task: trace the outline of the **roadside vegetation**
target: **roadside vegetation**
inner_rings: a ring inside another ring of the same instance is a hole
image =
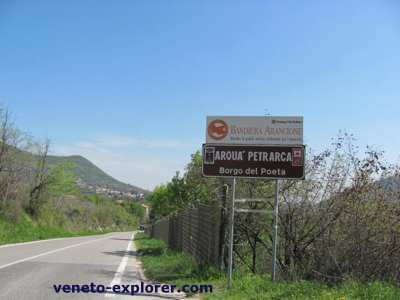
[[[177,285],[177,286],[185,284],[212,284],[220,281],[225,276],[221,272],[211,267],[197,264],[193,258],[181,252],[173,250],[167,247],[163,241],[152,239],[144,233],[137,233],[135,236],[135,244],[139,255],[143,265],[145,276],[149,279],[157,282],[172,283]]]
[[[235,272],[232,289],[226,290],[227,279],[224,273],[213,268],[198,264],[191,258],[183,253],[168,249],[164,242],[152,239],[142,232],[135,235],[136,247],[141,259],[146,277],[151,281],[174,284],[180,286],[187,284],[212,284],[213,292],[200,295],[202,299],[216,300],[221,299],[239,300],[244,299],[290,299],[294,300],[301,299],[343,300],[348,299],[363,299],[367,300],[376,299],[400,299],[400,290],[393,285],[376,281],[365,284],[355,280],[348,279],[337,285],[329,285],[323,282],[299,280],[293,281],[283,281],[272,283],[269,275],[254,274],[250,272]]]
[[[253,214],[247,213],[237,214],[235,219],[234,262],[235,275],[240,277],[236,286],[247,283],[253,286],[248,289],[248,294],[253,289],[260,291],[259,298],[267,290],[277,290],[282,284],[290,289],[303,288],[315,289],[332,293],[333,298],[342,295],[350,299],[364,297],[362,293],[366,293],[365,299],[372,299],[381,292],[381,297],[376,299],[390,299],[399,292],[392,287],[400,285],[400,166],[384,162],[384,152],[368,147],[363,152],[355,146],[354,137],[342,132],[327,149],[317,152],[307,148],[306,169],[306,180],[301,181],[287,180],[280,180],[280,189],[278,247],[278,284],[270,287],[267,279],[263,284],[266,288],[258,287],[255,279],[253,284],[245,278],[268,278],[271,268],[272,244],[272,213],[262,214]],[[152,207],[151,216],[152,222],[179,214],[188,207],[195,207],[200,203],[210,203],[217,201],[225,212],[229,211],[229,201],[223,201],[224,186],[228,186],[227,198],[230,198],[230,182],[212,178],[204,178],[201,173],[202,154],[198,152],[194,154],[183,175],[178,174],[169,182],[156,188],[146,199]],[[238,198],[262,198],[267,201],[240,204],[239,208],[273,211],[274,185],[272,181],[256,179],[237,179],[236,193]],[[225,274],[227,266],[227,250],[221,258],[220,270]],[[328,295],[318,294],[315,299],[331,299]],[[247,291],[246,285],[240,288]]]
[[[94,195],[86,195],[81,193],[77,186],[73,171],[74,165],[68,162],[49,165],[47,160],[49,151],[50,143],[46,141],[42,143],[35,141],[32,137],[18,129],[12,121],[8,110],[0,109],[0,244],[20,242],[40,239],[101,233],[112,231],[132,230],[137,227],[138,221],[143,215],[143,210],[138,203],[128,202],[118,205],[111,199]]]

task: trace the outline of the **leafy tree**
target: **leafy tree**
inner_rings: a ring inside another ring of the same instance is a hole
[[[54,166],[50,169],[48,177],[48,190],[51,195],[57,197],[63,196],[69,194],[73,194],[77,193],[76,184],[76,179],[73,172],[74,167],[74,163],[65,162],[67,163],[62,163]]]
[[[189,203],[206,202],[210,201],[210,199],[216,199],[217,196],[218,184],[217,180],[214,178],[205,178],[202,174],[202,156],[200,151],[196,151],[195,153],[191,155],[191,160],[186,167],[184,177],[185,188],[188,200]]]
[[[198,151],[191,156],[191,160],[186,167],[184,175],[181,177],[178,171],[175,175],[167,184],[156,187],[152,193],[148,196],[146,200],[151,206],[151,217],[158,218],[170,215],[176,213],[184,208],[194,206],[198,203],[204,203],[216,199],[218,187],[216,179],[206,178],[202,176],[202,158],[200,152]]]
[[[141,205],[140,203],[134,202],[130,202],[125,204],[125,208],[127,211],[127,212],[140,218],[143,218],[145,213],[144,209]]]
[[[167,215],[171,212],[170,205],[169,201],[170,202],[167,185],[161,185],[156,187],[152,193],[148,196],[147,195],[146,201],[151,204],[151,218],[159,218]]]

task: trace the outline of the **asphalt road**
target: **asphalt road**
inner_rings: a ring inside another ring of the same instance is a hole
[[[148,295],[134,296],[111,293],[56,293],[52,285],[67,284],[89,284],[93,283],[97,285],[111,286],[115,284],[137,284],[142,279],[138,260],[132,240],[133,232],[124,232],[84,237],[67,238],[10,245],[0,246],[0,299],[30,299],[103,299],[107,298],[122,299],[155,299],[176,298],[170,295]]]

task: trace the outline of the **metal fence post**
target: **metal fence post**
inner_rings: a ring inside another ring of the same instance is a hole
[[[237,178],[233,177],[232,192],[231,215],[230,213],[230,225],[229,246],[229,259],[228,264],[229,262],[228,269],[228,288],[232,288],[232,282],[233,262],[233,250],[234,230],[234,223],[235,203],[235,197],[236,179]]]
[[[227,239],[226,239],[227,219],[228,214],[227,213],[227,203],[226,205],[227,199],[228,188],[221,180],[221,196],[222,204],[220,210],[220,221],[219,226],[220,224],[219,233],[219,258],[220,262],[219,263],[220,270],[226,270],[226,259],[225,261],[226,245]]]
[[[275,181],[275,197],[274,210],[273,231],[273,244],[272,271],[272,281],[276,281],[276,267],[277,253],[278,233],[278,207],[279,203],[278,199],[279,189],[279,182],[277,178]]]

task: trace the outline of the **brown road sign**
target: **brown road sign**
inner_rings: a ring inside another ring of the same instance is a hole
[[[280,179],[304,179],[304,164],[305,148],[303,145],[297,146],[269,146],[237,145],[203,144],[203,175],[212,177],[216,176],[221,177],[246,177]]]

